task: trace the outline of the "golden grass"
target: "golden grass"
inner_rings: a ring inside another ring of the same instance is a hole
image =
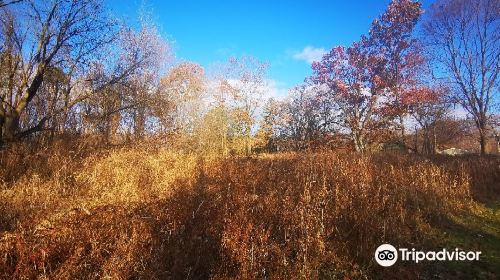
[[[444,158],[428,159],[396,154],[358,155],[328,152],[306,154],[294,153],[229,159],[209,158],[152,148],[120,148],[95,152],[90,148],[60,146],[52,147],[35,157],[30,150],[15,149],[4,151],[2,159],[0,199],[0,278],[98,279],[233,278],[313,279],[318,278],[366,278],[381,277],[388,273],[375,265],[372,256],[375,248],[383,242],[404,246],[426,246],[426,232],[451,214],[471,210],[476,196],[480,197],[498,191],[497,180],[500,173],[498,158]],[[416,278],[416,267],[397,267],[391,273]]]
[[[124,149],[114,152],[103,158],[96,156],[92,156],[84,161],[84,168],[77,174],[76,178],[77,184],[85,187],[87,194],[86,202],[91,202],[91,206],[112,204],[116,205],[134,203],[166,198],[172,193],[174,184],[177,180],[183,180],[188,181],[188,184],[192,184],[195,179],[194,174],[196,166],[196,158],[192,155],[184,155],[178,154],[168,151],[161,151],[153,152],[145,150],[131,150]]]

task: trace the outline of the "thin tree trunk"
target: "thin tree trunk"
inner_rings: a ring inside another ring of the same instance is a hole
[[[437,138],[436,131],[436,127],[434,124],[433,129],[433,142],[432,149],[431,153],[434,154],[436,154],[437,146]]]
[[[418,154],[418,130],[416,126],[415,127],[415,131],[414,146],[414,150],[415,154]]]
[[[145,115],[144,108],[138,108],[136,113],[135,116],[135,135],[137,139],[141,139],[144,135],[145,127]]]
[[[428,127],[424,127],[424,136],[423,145],[422,149],[424,154],[428,155],[432,154],[433,148],[432,149],[432,144],[430,128]]]
[[[486,153],[486,136],[483,130],[480,131],[480,135],[479,139],[480,145],[481,155],[485,155]]]
[[[487,120],[486,115],[485,113],[481,113],[477,122],[477,124],[476,122],[479,131],[479,135],[480,149],[481,155],[485,155],[486,153],[486,138],[487,126],[486,128]]]

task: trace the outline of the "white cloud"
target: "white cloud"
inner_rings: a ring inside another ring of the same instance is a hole
[[[286,98],[289,94],[289,89],[286,84],[286,83],[279,81],[271,79],[265,79],[262,84],[255,89],[261,94],[259,102],[261,105],[265,104],[271,97],[275,100],[282,100]],[[208,95],[209,97],[213,93],[219,91],[219,83],[217,80],[209,79],[206,83],[206,89],[209,94]],[[228,79],[228,83],[233,87],[240,88],[242,85],[241,81],[234,79]],[[212,97],[208,98],[209,102],[207,104],[214,101]]]
[[[322,59],[323,55],[327,53],[327,52],[328,51],[323,48],[317,48],[310,46],[306,46],[303,50],[299,52],[295,52],[292,57],[297,60],[301,60],[305,61],[310,64],[311,64],[315,61],[319,61]]]
[[[465,109],[460,106],[456,106],[450,111],[452,111],[451,114],[453,116],[460,119],[465,119],[469,114]]]
[[[262,84],[255,89],[261,94],[262,94],[260,102],[264,102],[271,98],[277,100],[281,100],[288,96],[288,92],[289,90],[285,83],[283,82],[271,79],[265,79]],[[232,79],[228,79],[228,83],[234,87],[239,88],[242,86],[242,82],[238,80]]]
[[[266,85],[264,89],[264,99],[274,98],[276,100],[281,100],[285,98],[288,94],[288,90],[289,90],[286,86],[285,88],[285,83],[270,79],[266,81]]]

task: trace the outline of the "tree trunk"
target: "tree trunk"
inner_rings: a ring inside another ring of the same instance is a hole
[[[245,141],[246,143],[245,144],[246,156],[250,156],[251,152],[251,147],[250,143],[251,137],[249,133],[248,134],[245,138],[246,138]]]
[[[1,136],[2,142],[9,142],[14,140],[15,139],[15,135],[18,130],[19,122],[19,116],[15,111],[11,111],[13,112],[6,113],[2,121],[2,134]]]
[[[402,144],[404,144],[406,148],[406,130],[404,124],[404,117],[403,115],[399,115],[399,119],[401,131],[401,136],[400,134]]]
[[[437,148],[437,140],[436,127],[434,123],[433,128],[433,141],[432,150],[432,154],[436,154]]]
[[[356,152],[360,152],[360,147],[358,142],[357,139],[356,135],[353,132],[352,137],[352,139],[354,146]]]
[[[435,126],[429,127],[431,126],[424,126],[423,129],[423,137],[422,150],[423,154],[430,155],[436,154],[437,146],[437,139],[435,130]]]
[[[70,111],[69,104],[69,96],[71,89],[72,88],[68,86],[68,87],[64,92],[64,109],[62,113],[60,132],[60,133],[64,135],[66,132],[66,123],[68,122],[69,112]]]
[[[119,112],[117,112],[108,116],[106,122],[107,131],[106,132],[106,139],[108,144],[116,144],[119,142],[118,131],[119,125],[120,127],[121,116]]]
[[[480,130],[480,138],[479,136],[480,147],[481,155],[485,155],[486,153],[486,136],[484,130]]]
[[[476,123],[479,131],[479,137],[480,149],[481,155],[485,155],[486,153],[486,135],[487,129],[486,124],[487,126],[487,121],[486,114],[482,113],[481,113]]]
[[[360,153],[364,153],[365,149],[364,139],[363,139],[364,137],[358,133],[354,132],[356,133],[352,133],[353,142],[355,147],[356,152]]]
[[[431,152],[431,143],[429,134],[429,130],[428,128],[424,128],[424,134],[423,145],[422,149],[424,154],[429,155]]]
[[[135,115],[135,121],[134,119],[135,126],[134,130],[136,138],[139,139],[140,139],[144,136],[145,126],[145,115],[144,108],[138,108]]]
[[[415,154],[418,154],[418,130],[416,126],[415,127],[415,131],[414,146],[414,150]]]

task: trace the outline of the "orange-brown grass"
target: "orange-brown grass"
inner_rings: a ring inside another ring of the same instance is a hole
[[[45,165],[25,167],[23,173],[15,173],[16,165],[24,160],[6,151],[2,163],[0,197],[0,278],[99,279],[187,279],[270,278],[277,279],[352,278],[380,278],[389,273],[407,278],[418,278],[423,272],[412,266],[396,266],[390,271],[380,269],[373,261],[373,253],[376,247],[384,242],[403,247],[426,247],[426,233],[450,214],[470,210],[473,204],[471,186],[479,193],[491,191],[491,182],[498,183],[499,158],[444,158],[428,159],[395,154],[357,155],[331,152],[286,154],[226,159],[207,158],[157,149],[135,148],[121,148],[94,153],[80,153],[72,157],[69,150],[43,154]],[[478,184],[472,179],[486,177]]]

